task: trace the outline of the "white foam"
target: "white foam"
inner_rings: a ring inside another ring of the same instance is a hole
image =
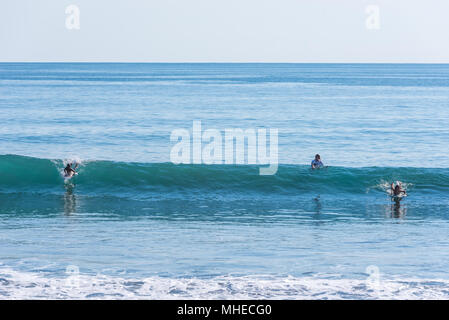
[[[78,164],[82,164],[83,160],[78,156],[71,156],[68,158],[63,160],[63,164],[65,167],[68,163],[73,164],[71,163]]]
[[[48,274],[18,271],[8,268],[0,268],[0,299],[7,299],[449,299],[449,280],[401,279],[383,280],[374,285],[365,279],[340,279],[320,277],[264,276],[221,276],[208,279],[190,278],[167,278],[155,276],[141,279],[99,275],[70,274],[66,277],[49,277]]]
[[[65,183],[68,183],[70,180],[70,178],[66,177],[64,171],[64,170],[67,165],[68,164],[72,164],[78,166],[82,166],[80,165],[84,162],[80,157],[76,156],[69,156],[71,157],[61,160],[51,160],[51,161],[57,168],[60,175],[64,180]]]
[[[367,193],[371,190],[369,189],[374,189],[378,190],[383,191],[389,195],[390,195],[391,191],[391,182],[385,181],[386,180],[381,180],[380,183],[371,187],[367,188],[366,193]],[[399,182],[403,189],[407,191],[413,188],[413,183],[408,183],[400,181],[395,181],[396,185]]]

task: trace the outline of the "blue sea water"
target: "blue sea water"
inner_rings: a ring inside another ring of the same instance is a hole
[[[422,64],[208,64],[0,63],[0,298],[82,298],[172,299],[179,298],[394,299],[398,298],[449,299],[449,154],[449,65]],[[260,176],[258,165],[178,164],[170,163],[171,131],[178,129],[192,130],[192,121],[201,121],[203,129],[249,128],[276,128],[279,133],[279,167],[275,176]],[[400,202],[393,202],[384,190],[391,181],[402,181],[409,195]],[[80,163],[78,176],[66,182],[60,174],[67,160]],[[308,166],[317,152],[329,168],[312,172]]]

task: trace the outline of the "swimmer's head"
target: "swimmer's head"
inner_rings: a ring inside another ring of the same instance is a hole
[[[315,155],[315,160],[320,160],[320,155],[318,154]]]

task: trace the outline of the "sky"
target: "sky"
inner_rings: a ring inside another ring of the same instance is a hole
[[[449,63],[449,0],[180,0],[1,0],[0,5],[0,61],[7,62],[15,61],[108,62],[370,62],[417,63]],[[79,10],[79,15],[69,9],[74,6]]]

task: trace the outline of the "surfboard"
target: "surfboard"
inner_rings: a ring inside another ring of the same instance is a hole
[[[71,172],[68,174],[64,174],[64,178],[66,179],[70,179],[77,175],[79,173],[75,173]]]
[[[387,192],[392,199],[401,199],[408,196],[407,195],[405,192],[403,193],[398,194],[400,195],[395,195],[393,191],[394,190],[388,189]]]

